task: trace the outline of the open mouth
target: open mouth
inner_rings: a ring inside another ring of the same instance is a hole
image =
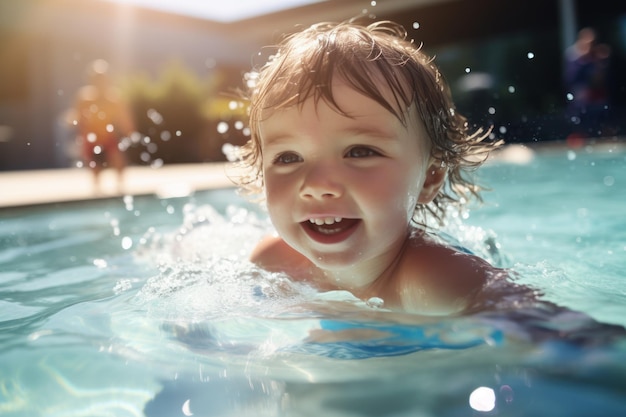
[[[314,240],[324,243],[333,243],[338,242],[348,237],[361,220],[359,219],[351,219],[336,217],[329,217],[325,218],[320,218],[310,219],[301,223],[303,227]]]

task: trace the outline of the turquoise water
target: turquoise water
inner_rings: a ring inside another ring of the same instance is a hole
[[[577,149],[547,149],[527,165],[495,164],[484,167],[480,175],[492,190],[485,194],[486,204],[474,212],[467,222],[497,231],[497,239],[502,249],[525,274],[525,282],[540,286],[548,298],[575,309],[581,309],[600,320],[626,325],[626,180],[626,155],[623,145],[607,144]]]
[[[493,162],[478,171],[483,182],[492,188],[485,205],[452,222],[447,231],[471,249],[512,270],[515,283],[532,286],[534,293],[493,287],[494,302],[465,317],[433,318],[387,312],[378,300],[360,301],[345,292],[324,293],[257,269],[245,261],[246,253],[269,226],[262,212],[230,190],[203,192],[191,197],[171,199],[141,197],[0,211],[0,415],[7,416],[554,416],[626,415],[626,340],[622,326],[626,325],[626,221],[623,197],[626,193],[626,154],[615,145],[571,150],[564,148],[543,151],[527,164]],[[333,340],[315,337],[321,332]]]

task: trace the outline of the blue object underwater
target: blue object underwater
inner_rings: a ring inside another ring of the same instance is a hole
[[[320,320],[321,328],[325,331],[334,333],[353,332],[357,334],[364,332],[379,335],[370,338],[325,342],[310,341],[289,350],[301,353],[309,353],[337,359],[363,359],[404,355],[428,349],[443,349],[448,350],[465,349],[487,344],[493,345],[502,343],[504,339],[503,332],[494,328],[488,336],[478,335],[457,341],[446,341],[441,337],[441,333],[432,328],[426,328],[415,325],[394,324],[330,320]]]

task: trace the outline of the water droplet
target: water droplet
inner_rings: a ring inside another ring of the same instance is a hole
[[[127,250],[131,248],[133,244],[132,239],[132,238],[126,236],[122,238],[121,245],[124,250]]]
[[[511,93],[515,93],[516,90],[514,86],[513,87],[512,85],[508,87],[508,92]]]
[[[218,133],[223,134],[227,132],[229,128],[228,123],[222,121],[218,123],[217,128]]]
[[[528,52],[527,55],[528,59],[534,59],[535,56],[533,52]]]
[[[154,143],[149,143],[146,149],[149,153],[153,154],[157,152],[158,148],[158,146]]]
[[[488,109],[488,113],[493,115],[494,114],[496,113],[496,109],[493,107],[489,107]]]
[[[125,205],[125,208],[130,211],[131,210],[133,209],[134,199],[135,198],[131,195],[124,195],[123,197],[123,201]]]
[[[603,180],[604,185],[609,186],[613,186],[615,182],[615,178],[612,176],[605,176]]]
[[[419,29],[420,25],[418,22],[413,22],[413,26],[412,24],[413,29]]]
[[[571,161],[575,160],[577,156],[576,153],[572,150],[568,150],[567,153],[567,158],[570,162]]]
[[[371,297],[366,301],[366,305],[373,308],[382,308],[384,305],[384,301],[382,298],[376,297]]]
[[[114,293],[119,295],[120,294],[129,290],[132,289],[132,283],[130,279],[120,279],[116,284],[113,289]]]
[[[465,68],[465,73],[470,73],[471,71],[472,70],[468,67]]]
[[[91,143],[95,143],[97,139],[97,137],[95,133],[91,132],[86,135],[86,137],[87,141]]]
[[[94,266],[98,267],[99,268],[106,268],[107,266],[107,262],[103,259],[97,258],[99,259],[94,259],[93,262]]]
[[[159,125],[163,122],[163,118],[161,114],[159,112],[154,109],[148,109],[147,114],[148,118],[155,124]]]

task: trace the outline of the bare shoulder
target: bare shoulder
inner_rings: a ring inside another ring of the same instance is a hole
[[[279,236],[271,235],[262,239],[253,250],[250,256],[250,261],[264,269],[274,272],[284,272],[290,275],[295,271],[301,271],[310,266],[308,260],[286,243]]]
[[[277,236],[270,235],[264,237],[255,247],[252,252],[250,256],[250,260],[255,263],[262,265],[268,263],[271,259],[276,258],[277,251],[284,250],[280,248],[285,245],[284,241]]]
[[[485,260],[477,256],[457,250],[453,247],[426,239],[418,238],[410,242],[406,249],[400,264],[399,274],[403,297],[402,303],[411,307],[421,309],[425,303],[434,310],[448,313],[463,310],[478,292],[484,287],[488,280],[498,269],[494,267]]]

